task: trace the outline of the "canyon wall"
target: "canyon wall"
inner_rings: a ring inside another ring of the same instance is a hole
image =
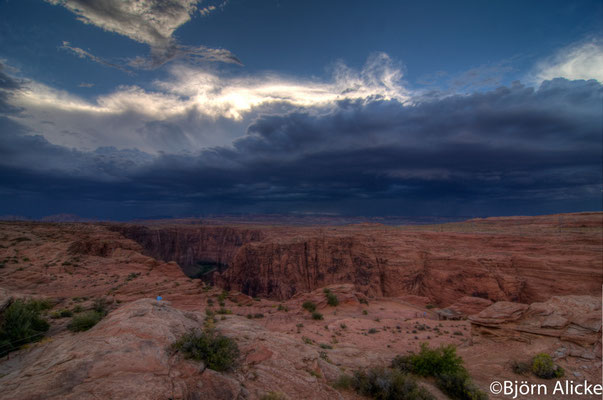
[[[129,224],[114,224],[107,226],[110,230],[118,232],[127,238],[135,241],[142,246],[144,254],[163,261],[176,261],[187,275],[192,276],[199,271],[198,263],[212,263],[218,266],[225,266],[229,265],[237,251],[243,244],[261,240],[265,236],[261,230],[218,226],[191,227],[187,226],[153,227]]]
[[[561,230],[554,225],[560,218],[539,217],[481,220],[478,225],[497,229],[479,232],[451,230],[456,225],[413,230],[377,225],[354,225],[343,227],[240,227],[214,226],[196,227],[186,226],[152,227],[129,225],[111,227],[142,245],[146,254],[165,261],[175,261],[189,274],[200,259],[229,266],[205,277],[223,288],[237,290],[249,295],[281,300],[331,284],[352,283],[358,291],[370,296],[387,297],[414,295],[427,297],[438,306],[448,306],[464,296],[482,297],[494,301],[516,301],[528,303],[547,300],[554,295],[582,294],[599,295],[603,281],[601,225],[602,213],[563,217],[564,227],[572,226],[575,230]],[[580,224],[571,225],[575,218]],[[468,225],[458,224],[460,230]]]

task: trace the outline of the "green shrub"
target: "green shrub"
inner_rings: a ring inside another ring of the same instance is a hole
[[[227,371],[235,367],[240,353],[236,342],[232,339],[222,335],[219,335],[212,331],[201,332],[197,331],[190,331],[172,344],[172,349],[183,353],[186,358],[202,361],[206,364],[208,368],[218,371]]]
[[[79,313],[83,311],[84,310],[82,306],[80,305],[76,305],[72,310],[73,313]]]
[[[139,277],[141,274],[140,272],[136,273],[133,272],[128,275],[125,280],[127,282],[131,281]]]
[[[35,310],[39,312],[42,311],[50,309],[54,306],[53,302],[47,299],[32,299],[27,302],[28,307]]]
[[[50,317],[54,319],[70,317],[73,316],[73,312],[67,309],[61,309],[50,314]]]
[[[562,377],[564,373],[563,369],[559,366],[555,365],[550,355],[544,353],[540,353],[533,358],[531,368],[533,373],[538,377],[545,379],[549,379]]]
[[[90,310],[88,311],[74,316],[68,326],[68,329],[74,332],[84,331],[88,330],[94,326],[103,318],[104,314],[98,312],[94,310]]]
[[[218,297],[218,301],[220,302],[224,302],[229,294],[229,292],[225,290],[223,290]]]
[[[369,334],[374,334],[378,332],[378,330],[374,328],[370,328],[368,331]]]
[[[323,320],[323,315],[321,313],[314,311],[316,312],[312,312],[312,319],[317,320]]]
[[[369,304],[367,299],[363,298],[360,298],[359,301],[361,304],[365,304],[367,305]]]
[[[531,367],[530,363],[526,362],[517,361],[513,361],[511,365],[511,367],[514,373],[519,375],[523,375],[530,371],[531,371]]]
[[[302,306],[303,308],[310,312],[314,312],[316,309],[316,304],[311,301],[307,301],[302,304]]]
[[[456,349],[453,345],[443,346],[433,349],[429,348],[427,344],[423,342],[419,353],[406,356],[399,356],[395,358],[392,363],[395,368],[403,365],[411,367],[410,372],[422,376],[436,376],[442,374],[453,374],[464,369],[462,359],[456,355]]]
[[[231,314],[232,313],[231,310],[227,309],[226,309],[222,307],[223,308],[218,309],[217,314],[223,315],[227,314]]]
[[[332,385],[335,389],[342,390],[340,389],[348,390],[353,388],[353,383],[354,381],[352,376],[345,374],[343,374],[339,376],[339,377]]]
[[[319,345],[320,348],[325,349],[333,349],[333,347],[332,346],[328,344],[323,343]]]
[[[440,389],[454,399],[465,400],[487,400],[488,396],[483,392],[481,391],[472,383],[470,378],[465,370],[460,370],[453,373],[445,373],[437,376],[437,384]]]
[[[283,311],[288,312],[288,307],[282,304],[279,304],[277,308],[278,311]]]
[[[103,315],[103,316],[107,314],[106,305],[106,300],[103,298],[98,298],[94,300],[92,308],[95,311]]]
[[[435,400],[434,396],[430,394],[427,390],[419,386],[414,378],[397,370],[393,370],[382,368],[373,368],[366,372],[360,371],[355,372],[351,382],[352,386],[359,394],[381,400],[396,400],[400,399],[411,400]]]
[[[438,387],[452,398],[462,400],[483,400],[488,398],[486,394],[478,389],[472,382],[463,364],[463,359],[456,355],[456,348],[451,345],[431,349],[424,342],[419,353],[395,357],[392,363],[392,367],[402,372],[407,372],[416,374],[422,376],[430,376],[435,377]]]
[[[2,321],[0,324],[0,356],[3,356],[25,344],[36,341],[41,339],[49,328],[49,324],[40,316],[41,309],[45,309],[46,305],[42,306],[39,300],[31,300],[27,301],[17,300],[5,309],[2,315]]]
[[[327,304],[331,306],[335,306],[339,305],[339,302],[337,296],[331,292],[328,292],[327,294],[326,292]]]

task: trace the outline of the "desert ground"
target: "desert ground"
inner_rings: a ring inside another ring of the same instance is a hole
[[[0,222],[0,310],[4,311],[19,299],[47,299],[51,306],[41,314],[50,326],[43,339],[14,348],[0,360],[0,399],[364,399],[354,390],[333,385],[342,375],[372,367],[389,367],[395,356],[418,352],[423,342],[431,347],[454,344],[474,384],[492,399],[510,398],[489,392],[492,381],[527,381],[553,388],[557,380],[514,373],[512,363],[529,361],[534,355],[547,352],[566,374],[558,379],[601,383],[601,292],[603,281],[603,213],[577,213],[534,217],[501,217],[435,225],[393,226],[370,223],[302,226],[238,220],[170,220],[111,223]],[[235,341],[240,351],[235,367],[221,373],[170,349],[170,345],[189,330],[206,328],[209,317],[214,330]],[[72,317],[60,317],[60,309],[84,313],[102,298],[107,314],[89,330],[74,332],[68,328]],[[438,399],[449,398],[430,377],[418,377],[418,383]],[[312,301],[321,317],[315,319],[302,304]],[[520,398],[601,398],[597,396],[527,396]],[[329,304],[327,293],[337,297],[337,305]]]

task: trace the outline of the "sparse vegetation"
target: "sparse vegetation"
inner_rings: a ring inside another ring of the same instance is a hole
[[[21,300],[17,300],[7,307],[2,315],[2,321],[0,324],[0,356],[3,356],[25,344],[37,341],[41,339],[49,328],[49,324],[40,316],[41,311],[48,308],[46,301],[36,300],[25,301]]]
[[[354,382],[353,377],[347,374],[343,374],[339,376],[339,377],[332,385],[335,389],[342,390],[348,390],[353,388],[353,384]]]
[[[308,370],[309,374],[315,377],[320,379],[322,377],[320,373],[313,370]]]
[[[50,317],[54,319],[64,318],[71,317],[73,316],[73,312],[67,309],[61,309],[50,314]]]
[[[331,306],[335,306],[339,305],[339,301],[336,295],[333,293],[329,291],[326,295],[327,300],[327,304]]]
[[[106,307],[106,300],[103,298],[98,298],[94,300],[92,308],[95,311],[103,315],[103,316],[107,314]]]
[[[541,353],[537,355],[532,359],[531,371],[538,377],[545,379],[549,379],[562,377],[564,374],[564,370],[559,366],[555,365],[550,355],[545,353]]]
[[[284,305],[282,303],[278,305],[277,310],[278,311],[283,311],[288,312],[288,307]]]
[[[352,388],[361,395],[381,400],[396,400],[400,399],[411,400],[435,400],[434,396],[430,394],[427,390],[419,386],[415,378],[396,369],[377,368],[373,368],[366,371],[356,371],[353,376],[343,375],[333,384],[337,388],[345,389]]]
[[[229,293],[227,290],[223,290],[217,297],[219,302],[222,303],[225,301],[229,294]]]
[[[32,299],[27,302],[28,306],[29,307],[34,309],[39,312],[50,309],[54,306],[53,302],[47,299]]]
[[[125,281],[128,282],[137,278],[142,274],[140,272],[136,273],[132,272],[134,273],[130,273],[126,278]]]
[[[472,382],[463,364],[463,360],[456,354],[456,348],[452,345],[431,349],[424,342],[419,353],[405,356],[397,356],[392,363],[392,367],[401,371],[411,373],[425,377],[430,376],[435,377],[438,387],[452,398],[462,400],[480,400],[487,399],[487,395],[476,387]]]
[[[191,331],[184,335],[171,346],[172,350],[181,352],[186,358],[204,362],[208,368],[217,371],[226,371],[235,368],[240,353],[236,342],[232,339],[222,335],[217,334],[212,330],[207,330],[203,332],[195,331]]]
[[[513,361],[511,365],[511,370],[512,368],[513,372],[519,375],[523,375],[531,371],[531,367],[530,363],[526,362],[517,361]]]
[[[101,313],[94,310],[90,310],[88,311],[77,315],[73,317],[72,321],[68,324],[68,329],[74,332],[84,331],[88,330],[94,326],[103,318],[104,314]]]
[[[78,313],[78,315],[73,316],[72,320],[67,327],[70,330],[74,332],[86,331],[94,326],[107,314],[106,305],[106,300],[103,298],[96,298],[94,301],[91,309],[83,313],[83,306],[78,305],[73,308],[73,313]],[[87,300],[87,298],[83,298],[81,299]]]
[[[314,312],[316,309],[316,304],[311,301],[305,301],[302,305],[302,307],[306,310],[310,312]]]
[[[320,313],[315,311],[316,312],[312,312],[312,319],[317,320],[323,320],[323,314]]]

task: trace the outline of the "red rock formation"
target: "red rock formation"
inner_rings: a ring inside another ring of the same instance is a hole
[[[510,231],[475,233],[403,231],[387,227],[350,227],[318,231],[300,230],[276,237],[274,233],[267,232],[263,241],[242,246],[233,258],[229,268],[215,279],[219,285],[253,295],[285,299],[299,292],[306,292],[332,283],[353,283],[359,291],[369,295],[391,297],[411,294],[429,297],[440,306],[449,306],[464,296],[480,297],[495,301],[517,301],[530,302],[546,300],[553,295],[577,293],[593,294],[600,293],[603,276],[603,267],[600,255],[601,238],[599,229],[559,233],[555,229],[545,230],[539,226],[537,232],[531,232],[529,223],[518,230],[517,222]]]
[[[545,302],[539,302],[529,305],[517,303],[497,302],[476,315],[469,317],[474,334],[506,340],[528,341],[535,337],[550,337],[559,339],[564,348],[571,348],[573,352],[562,355],[574,355],[587,358],[592,357],[601,357],[601,352],[594,349],[601,347],[601,332],[602,328],[601,301],[598,296],[556,296]]]
[[[382,268],[372,249],[360,240],[352,237],[315,238],[284,243],[275,242],[247,244],[238,251],[229,268],[216,279],[217,284],[228,289],[235,289],[253,296],[260,296],[281,299],[287,299],[300,292],[308,292],[321,287],[337,283],[353,283],[365,293],[378,296],[383,295]]]
[[[281,392],[290,399],[356,399],[354,392],[336,392],[330,384],[342,373],[360,368],[389,365],[395,355],[418,350],[421,343],[456,345],[478,387],[486,391],[493,379],[520,380],[510,367],[512,360],[527,361],[534,355],[546,351],[571,375],[599,383],[601,375],[600,285],[601,281],[601,227],[594,220],[602,215],[579,215],[574,225],[571,216],[563,216],[564,227],[555,226],[557,217],[518,218],[429,227],[392,227],[372,225],[341,227],[202,227],[203,233],[193,233],[200,227],[174,226],[132,227],[131,240],[102,224],[0,223],[0,309],[9,297],[46,297],[56,305],[44,316],[51,325],[47,339],[11,353],[0,361],[0,399],[139,398],[259,398],[270,392]],[[224,314],[216,314],[216,329],[237,341],[241,350],[240,365],[234,373],[215,373],[165,350],[185,329],[202,327],[207,307],[217,311],[224,306]],[[222,285],[243,290],[246,281],[253,283],[254,294],[283,298],[282,305],[269,299],[253,299],[239,292],[226,293],[185,276],[176,262],[162,262],[148,256],[152,251],[191,260],[209,253],[222,260],[229,258],[229,269],[218,277]],[[109,314],[88,332],[73,333],[67,330],[68,318],[50,318],[51,312],[79,307],[89,309],[99,297],[109,301]],[[520,299],[525,305],[498,303],[472,318],[475,335],[469,336],[470,321],[437,321],[427,304],[478,309],[488,302],[484,297],[494,300]],[[300,305],[307,300],[315,302],[324,319],[316,320]],[[202,236],[204,244],[192,253],[175,241],[183,237],[192,243]],[[327,285],[340,302],[337,307],[328,305],[322,287]],[[158,294],[171,303],[160,309],[153,300]]]
[[[261,240],[264,236],[263,232],[257,229],[237,228],[232,227],[214,226],[193,227],[187,226],[159,227],[152,227],[126,224],[128,225],[110,225],[109,229],[120,233],[124,236],[137,242],[141,245],[145,254],[159,260],[177,262],[187,274],[191,275],[199,270],[195,267],[199,261],[216,263],[216,265],[228,265],[239,248],[244,244]]]

